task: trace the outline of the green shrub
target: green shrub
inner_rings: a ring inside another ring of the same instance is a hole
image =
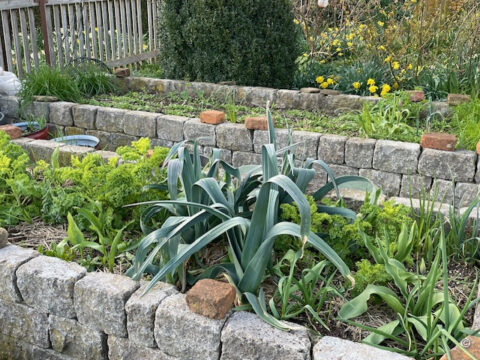
[[[215,82],[232,80],[244,85],[257,85],[277,87],[283,87],[292,85],[295,70],[295,60],[298,54],[297,31],[294,21],[291,2],[287,0],[223,0],[219,1],[207,0],[166,0],[161,2],[159,26],[160,34],[160,65],[167,77]]]

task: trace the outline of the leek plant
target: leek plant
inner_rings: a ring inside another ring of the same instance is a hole
[[[167,167],[167,186],[170,196],[169,200],[144,203],[134,205],[149,205],[143,215],[141,225],[147,235],[140,241],[133,264],[126,274],[139,280],[146,271],[153,275],[146,292],[159,281],[165,279],[172,281],[179,278],[184,288],[189,274],[187,266],[191,257],[195,258],[199,252],[212,242],[223,240],[227,242],[228,261],[203,269],[200,275],[192,280],[224,274],[237,291],[237,304],[248,303],[261,318],[280,329],[287,329],[286,325],[268,313],[263,292],[260,287],[271,261],[274,243],[279,236],[286,235],[301,239],[301,253],[307,244],[314,248],[336,267],[342,275],[353,281],[349,268],[321,237],[311,231],[311,210],[305,194],[308,185],[314,177],[313,163],[319,164],[329,175],[332,181],[316,191],[313,196],[318,203],[334,189],[341,200],[339,187],[360,188],[369,191],[377,189],[369,180],[356,176],[336,177],[323,161],[307,159],[298,166],[292,150],[296,144],[277,150],[272,118],[267,109],[270,142],[262,147],[262,165],[253,165],[236,168],[219,159],[215,150],[206,168],[202,167],[197,143],[193,143],[193,154],[189,153],[187,143],[179,143],[172,148],[164,163]],[[299,224],[279,221],[280,204],[293,202],[297,203],[301,220]],[[345,216],[353,221],[356,213],[346,208],[319,205],[316,211]],[[160,228],[154,229],[149,225],[156,215],[167,211],[170,215]],[[282,165],[278,165],[277,156],[282,156]],[[162,188],[164,184],[149,187]]]

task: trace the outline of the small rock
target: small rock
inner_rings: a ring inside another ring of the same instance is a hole
[[[0,131],[2,131],[6,133],[12,140],[15,139],[20,138],[22,134],[22,132],[21,128],[18,127],[10,124],[6,124],[8,125],[4,125],[0,126]]]
[[[57,97],[53,96],[40,96],[38,95],[33,97],[34,101],[39,102],[56,102],[60,100]]]
[[[423,90],[408,90],[407,93],[410,97],[410,101],[413,102],[421,102],[421,101],[425,100],[425,94]]]
[[[469,95],[457,94],[453,94],[449,93],[447,97],[447,101],[448,105],[452,106],[456,106],[463,103],[467,103],[470,101],[470,97]]]
[[[236,85],[236,82],[234,81],[222,81],[217,84],[221,85],[234,86]]]
[[[254,130],[268,130],[268,121],[266,117],[247,117],[245,120],[245,126],[247,129]]]
[[[119,68],[115,70],[115,73],[116,77],[121,78],[125,78],[130,76],[130,69],[128,68]]]
[[[211,124],[213,125],[217,125],[225,122],[225,113],[221,111],[213,110],[209,110],[207,111],[203,111],[200,115],[200,121],[203,123]]]
[[[6,229],[2,228],[0,228],[0,248],[2,248],[8,245],[8,233]]]
[[[204,279],[199,281],[190,289],[186,295],[186,301],[190,309],[191,310],[196,313],[213,319],[223,319],[232,307],[235,299],[236,293],[235,289],[230,284],[210,279]]]
[[[456,136],[454,135],[443,133],[427,133],[422,135],[421,140],[421,146],[424,148],[428,148],[447,151],[454,151],[456,146],[457,140]]]
[[[320,93],[320,89],[319,88],[311,87],[304,87],[306,88],[302,88],[301,87],[300,92],[305,93]]]
[[[480,337],[469,336],[464,339],[461,342],[462,347],[468,351],[472,354],[474,358],[480,358]],[[468,360],[472,359],[461,349],[456,347],[450,351],[450,355],[452,360]],[[448,355],[446,354],[439,360],[448,360]]]
[[[329,96],[339,95],[341,94],[340,91],[331,89],[321,89],[320,92],[321,94]]]

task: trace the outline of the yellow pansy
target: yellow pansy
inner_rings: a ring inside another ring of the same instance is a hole
[[[361,86],[361,83],[359,82],[355,82],[352,84],[354,89],[358,90]]]
[[[367,85],[371,86],[375,85],[375,80],[371,78],[370,77],[367,81]]]
[[[323,76],[319,76],[316,78],[316,82],[320,84],[324,82],[324,78]]]

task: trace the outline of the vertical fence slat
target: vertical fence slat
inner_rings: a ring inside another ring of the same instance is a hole
[[[117,46],[117,52],[115,56],[114,55],[114,59],[119,59],[121,56],[122,43],[121,38],[120,14],[120,3],[119,5],[120,0],[114,0],[115,14],[115,30]]]
[[[47,32],[50,54],[52,65],[56,66],[56,59],[54,55],[55,54],[54,49],[53,33],[52,26],[52,21],[51,10],[49,6],[46,6],[45,12],[46,12]]]
[[[69,5],[71,4],[67,5],[68,13],[68,17],[70,34],[72,47],[72,60],[77,57],[78,52],[77,51],[78,48],[77,43],[77,39],[75,25],[75,18],[74,11],[75,9],[73,4]]]
[[[88,3],[90,29],[92,46],[93,50],[93,56],[95,59],[99,59],[98,53],[97,42],[97,32],[98,28],[97,27],[94,9],[94,3],[90,2],[91,3]]]
[[[24,53],[24,57],[26,68],[27,73],[31,71],[31,57],[28,32],[25,11],[25,9],[21,8],[23,9],[19,9],[19,14],[20,22],[22,37],[23,47]]]
[[[80,6],[81,10],[81,14],[82,24],[83,29],[82,33],[84,37],[85,43],[84,42],[85,55],[87,58],[91,58],[90,40],[89,23],[88,18],[87,7],[87,3],[81,3]]]
[[[158,14],[157,11],[157,0],[153,0],[152,3],[152,10],[153,35],[153,39],[154,47],[150,50],[154,50],[158,48],[157,35],[157,27],[156,23]]]
[[[120,0],[120,7],[121,25],[122,41],[123,51],[122,53],[124,57],[128,56],[128,42],[126,26],[125,9],[125,0]],[[119,58],[121,57],[120,55]]]
[[[10,33],[9,20],[8,15],[8,11],[2,11],[1,14],[3,31],[5,48],[7,67],[5,68],[9,71],[13,71],[13,64],[11,55],[12,51]]]
[[[138,46],[138,39],[137,32],[138,34],[137,17],[136,4],[136,0],[130,0],[131,11],[132,17],[132,29],[133,51],[134,55],[139,53]]]
[[[152,51],[153,49],[153,35],[152,16],[152,0],[147,0],[147,11],[148,29],[149,51]]]
[[[115,35],[113,31],[114,27],[114,5],[112,1],[108,1],[107,5],[108,9],[109,30],[109,37],[110,41],[109,42],[111,46],[111,58],[109,59],[115,59],[115,50],[116,46],[115,39]]]
[[[39,61],[38,50],[37,41],[36,30],[34,13],[32,8],[28,8],[27,12],[28,14],[29,26],[31,43],[32,45],[32,49],[33,59],[36,67],[39,67]]]
[[[69,34],[68,28],[67,13],[68,9],[64,6],[66,5],[60,5],[60,9],[62,26],[62,38],[64,43],[65,57],[65,63],[68,64],[71,60]]]
[[[63,67],[65,62],[64,59],[64,53],[63,48],[64,42],[62,39],[62,34],[60,20],[59,10],[59,6],[52,6],[53,15],[54,23],[54,29],[56,40],[56,46],[53,48],[56,48],[58,52],[58,58],[59,64],[62,68]]]
[[[23,69],[22,50],[20,44],[18,26],[17,10],[11,10],[10,13],[12,32],[14,43],[15,55],[17,71],[18,76],[21,78],[23,77]]]
[[[107,39],[104,35],[104,28],[105,28],[102,11],[103,10],[102,5],[100,2],[96,2],[95,5],[96,19],[98,31],[99,49],[99,59],[104,62],[105,56],[105,47],[107,40]],[[105,45],[104,43],[105,40]]]
[[[128,48],[127,55],[129,56],[133,55],[132,34],[132,11],[130,5],[131,0],[124,0],[125,2],[126,16],[127,34]]]
[[[79,47],[80,57],[85,57],[85,49],[84,45],[85,43],[84,39],[83,28],[82,13],[81,4],[75,4],[76,14],[76,16],[77,32],[79,40]]]
[[[139,51],[140,55],[143,51],[143,32],[142,15],[141,0],[136,0],[137,2],[137,13],[138,21],[137,19],[138,31],[138,37]]]
[[[3,40],[1,36],[0,37],[0,67],[3,69],[5,69],[4,57],[3,46]]]

